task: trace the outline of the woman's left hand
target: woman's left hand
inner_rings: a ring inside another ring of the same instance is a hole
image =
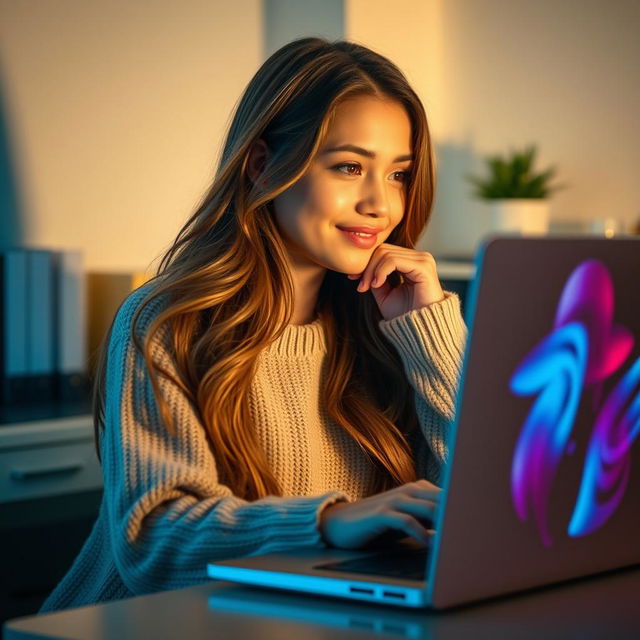
[[[349,279],[361,278],[357,290],[363,293],[370,289],[385,320],[389,320],[410,311],[422,308],[445,298],[437,273],[435,260],[430,253],[389,244],[383,243],[377,247],[364,271],[360,274],[347,275]],[[404,282],[394,289],[387,282],[388,275],[397,270],[403,277]]]

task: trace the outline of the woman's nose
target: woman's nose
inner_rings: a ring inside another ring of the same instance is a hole
[[[363,181],[363,186],[361,194],[361,204],[362,208],[361,213],[367,213],[384,214],[388,213],[389,206],[387,188],[384,179],[377,177],[370,173],[365,181]]]

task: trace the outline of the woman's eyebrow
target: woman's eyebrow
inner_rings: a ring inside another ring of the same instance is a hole
[[[332,147],[323,151],[322,154],[326,154],[339,151],[349,151],[374,159],[376,158],[376,154],[373,152],[352,144],[343,144],[343,145]],[[402,162],[414,159],[412,154],[397,156],[392,162]]]

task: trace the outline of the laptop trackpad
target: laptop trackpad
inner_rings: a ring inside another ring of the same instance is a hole
[[[312,568],[322,570],[385,576],[413,580],[424,581],[425,577],[429,548],[422,548],[418,549],[408,549],[397,551],[391,551],[381,552],[353,559],[316,565]]]

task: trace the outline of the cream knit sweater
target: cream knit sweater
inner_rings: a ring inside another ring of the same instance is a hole
[[[319,400],[327,351],[321,318],[308,325],[286,327],[284,334],[261,353],[250,394],[250,409],[260,442],[284,494],[249,502],[234,496],[228,487],[218,482],[215,459],[193,407],[176,386],[162,377],[159,382],[174,416],[178,432],[174,437],[162,426],[144,363],[129,338],[132,316],[148,288],[142,287],[128,297],[116,316],[108,349],[104,432],[101,441],[104,493],[100,511],[91,533],[69,571],[43,605],[40,612],[56,610],[187,586],[205,581],[207,560],[252,555],[304,546],[324,546],[318,530],[318,514],[323,508],[339,499],[355,500],[370,494],[376,471],[356,443],[329,418]],[[454,403],[466,333],[457,296],[447,293],[446,300],[378,324],[401,356],[406,374],[415,391],[416,407],[423,435],[413,448],[419,475],[436,482],[447,457],[446,434],[454,415]],[[172,371],[166,332],[154,340],[153,356]],[[143,332],[160,308],[156,301],[144,311],[139,327]]]

